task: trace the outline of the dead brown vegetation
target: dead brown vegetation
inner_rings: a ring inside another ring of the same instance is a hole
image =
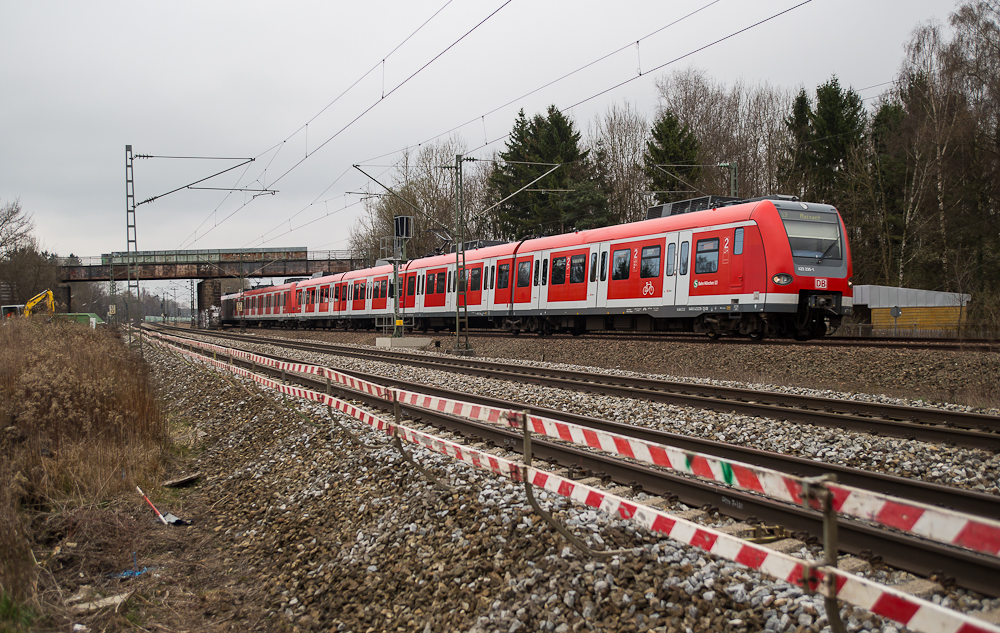
[[[47,590],[56,591],[54,580],[36,555],[41,550],[59,547],[60,534],[50,528],[72,520],[99,532],[104,530],[90,513],[108,504],[159,477],[169,437],[166,422],[144,363],[109,333],[67,323],[47,323],[43,320],[15,319],[0,324],[0,481],[5,482],[0,488],[0,594],[37,614],[46,614]],[[14,629],[27,623],[5,623]]]

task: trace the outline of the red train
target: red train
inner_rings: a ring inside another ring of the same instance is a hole
[[[550,237],[541,237],[466,251],[466,274],[457,282],[465,286],[469,327],[491,327],[544,334],[565,330],[577,334],[590,330],[681,331],[704,333],[712,337],[727,334],[812,338],[830,333],[852,309],[852,267],[845,227],[835,207],[781,197],[745,201],[727,206]],[[392,265],[374,267],[223,296],[222,321],[229,326],[241,323],[297,327],[369,328],[392,319],[395,293]],[[399,266],[400,316],[408,326],[420,331],[453,328],[457,298],[455,254],[414,259]]]

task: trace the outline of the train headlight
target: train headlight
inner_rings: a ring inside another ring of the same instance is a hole
[[[849,277],[847,281],[847,284],[849,288],[852,288],[853,286],[853,277]]]
[[[778,285],[787,285],[792,283],[793,279],[792,275],[785,273],[778,273],[773,276],[772,279],[773,282]]]

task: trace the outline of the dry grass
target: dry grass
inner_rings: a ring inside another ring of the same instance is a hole
[[[52,517],[98,508],[159,477],[168,437],[167,425],[143,362],[134,356],[110,333],[67,323],[46,323],[40,320],[18,319],[0,324],[0,481],[5,482],[0,488],[0,597],[34,613],[45,612],[45,591],[54,589],[45,569],[36,562],[35,548],[50,545]],[[26,622],[0,615],[0,629],[19,630]]]

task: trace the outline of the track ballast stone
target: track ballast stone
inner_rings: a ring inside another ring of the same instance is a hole
[[[374,449],[359,448],[328,418],[324,409],[293,402],[244,381],[154,350],[148,356],[164,388],[168,405],[195,424],[206,448],[196,467],[206,473],[206,481],[194,494],[204,495],[212,514],[194,519],[211,524],[234,569],[260,588],[270,618],[253,627],[261,630],[432,631],[794,631],[829,631],[821,598],[719,559],[544,492],[537,492],[540,502],[593,548],[632,548],[631,552],[608,560],[588,559],[571,547],[529,509],[520,484],[454,462],[443,456],[410,447],[415,458],[456,489],[447,493],[433,486],[402,459],[383,436],[335,413],[340,424],[351,428]],[[844,608],[848,629],[894,631],[898,628],[863,611]],[[967,610],[995,607],[994,601],[970,599],[962,592],[934,596],[947,603],[963,599]],[[899,572],[871,571],[890,585],[900,581]],[[304,418],[291,412],[289,404],[306,412]]]

